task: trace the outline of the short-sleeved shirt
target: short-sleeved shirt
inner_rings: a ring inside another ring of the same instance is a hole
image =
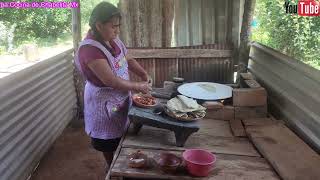
[[[100,59],[104,59],[108,62],[106,55],[99,49],[96,47],[89,45],[83,45],[79,50],[79,61],[84,75],[88,81],[89,81],[96,86],[101,87],[105,86],[102,82],[92,71],[88,66],[88,63],[95,60]],[[114,51],[110,53],[115,57],[118,56],[121,52],[121,50],[114,41],[109,41],[109,42],[112,47],[112,49],[109,48],[104,45],[109,51]],[[91,39],[96,40],[93,35],[91,31],[89,31],[85,39]]]

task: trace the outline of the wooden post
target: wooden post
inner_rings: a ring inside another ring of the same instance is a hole
[[[162,27],[164,19],[163,18],[162,13],[162,9],[165,2],[166,1],[158,0],[154,0],[150,1],[147,1],[148,5],[148,10],[143,14],[140,15],[142,16],[146,16],[148,17],[147,20],[148,21],[147,26],[143,27],[146,32],[144,34],[148,35],[148,44],[144,45],[146,46],[153,47],[161,47],[162,43],[162,37],[163,31]],[[147,24],[143,22],[139,22],[145,24]]]
[[[77,117],[73,119],[76,121],[70,122],[74,125],[78,125],[79,123],[79,121],[78,121],[83,115],[83,98],[84,86],[84,82],[80,74],[80,73],[74,65],[73,78],[74,76],[74,81],[77,97]],[[70,11],[72,11],[72,26],[73,42],[74,52],[76,52],[78,48],[79,44],[79,43],[81,40],[81,26],[80,7],[80,1],[78,0],[73,0],[73,2],[77,2],[79,5],[79,7],[78,8],[74,8]]]
[[[132,27],[131,21],[132,23],[132,18],[130,14],[130,6],[128,1],[124,0],[120,0],[118,6],[118,7],[121,11],[122,15],[120,30],[120,39],[124,42],[127,47],[133,47],[132,42],[131,34],[130,30],[132,29],[131,25]]]
[[[163,2],[162,11],[163,22],[162,25],[162,47],[171,47],[172,31],[172,24],[174,16],[174,1],[170,0],[165,0],[161,2]]]
[[[249,38],[251,31],[251,23],[253,16],[256,0],[245,0],[244,9],[243,18],[240,36],[239,58],[238,72],[237,77],[237,82],[239,82],[240,73],[245,72],[246,72],[248,64],[250,48],[249,42]]]
[[[73,43],[74,51],[76,51],[78,47],[78,44],[81,40],[81,25],[80,8],[80,1],[78,0],[73,0],[73,2],[77,2],[79,5],[79,7],[77,8],[72,8],[72,29],[73,39]]]

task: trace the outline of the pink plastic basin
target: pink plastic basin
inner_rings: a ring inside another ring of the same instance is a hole
[[[203,177],[204,176],[208,176],[210,172],[213,168],[216,161],[216,156],[213,154],[205,150],[199,149],[190,149],[183,152],[183,159],[185,160],[188,172],[192,175],[197,176]]]

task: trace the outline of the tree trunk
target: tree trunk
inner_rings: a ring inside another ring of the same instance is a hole
[[[78,70],[75,65],[75,63],[72,64],[74,64],[74,68],[73,73],[74,81],[77,97],[77,116],[75,120],[78,121],[78,119],[82,117],[83,115],[84,99],[83,101],[84,87],[84,81],[82,77],[80,72]],[[81,41],[81,17],[80,8],[73,8],[72,11],[72,24],[73,42],[74,52],[76,52],[79,46],[79,42]],[[73,2],[77,2],[79,5],[80,7],[80,1],[78,0],[73,0]],[[78,122],[72,122],[72,124],[73,124]]]
[[[253,17],[256,0],[245,0],[244,9],[243,18],[240,36],[240,40],[239,55],[238,57],[239,59],[237,78],[237,82],[239,82],[240,73],[248,71],[247,70],[249,58],[250,46],[249,42],[250,43],[249,37],[251,33],[251,24]]]

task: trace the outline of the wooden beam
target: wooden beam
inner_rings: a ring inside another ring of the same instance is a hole
[[[235,118],[238,119],[244,120],[245,119],[259,118],[263,118],[267,117],[268,112],[267,105],[263,106],[249,107],[233,107],[235,108],[234,112],[235,114]]]
[[[215,58],[231,57],[232,55],[232,51],[230,50],[224,50],[204,49],[129,49],[129,54],[135,58],[208,58],[217,57]]]
[[[256,126],[261,126],[276,125],[280,123],[282,123],[283,125],[284,122],[280,120],[277,120],[273,118],[254,118],[250,119],[246,119],[242,120],[242,121],[245,126],[245,127]]]
[[[166,0],[162,1],[163,5],[162,6],[162,16],[163,20],[162,25],[162,47],[171,47],[172,31],[173,22],[174,14],[174,1],[170,0]]]
[[[120,38],[124,43],[127,47],[131,47],[133,46],[132,43],[131,31],[132,27],[132,16],[130,16],[129,3],[129,1],[123,0],[119,0],[118,8],[122,11],[121,12],[122,18],[121,19],[120,34]]]
[[[239,137],[246,137],[246,133],[244,128],[240,119],[232,119],[228,122],[230,123],[230,128],[234,136]]]
[[[74,50],[75,52],[78,48],[78,45],[81,40],[81,23],[80,6],[80,1],[78,0],[73,0],[73,2],[77,2],[79,5],[79,7],[77,8],[72,8],[72,28],[73,40],[73,44]]]
[[[266,158],[278,173],[284,180],[312,180],[319,179],[320,175],[319,166],[320,168],[320,156],[315,152],[302,140],[283,124],[277,124],[273,125],[257,126],[252,126],[246,127],[247,134],[261,154]]]
[[[237,82],[239,82],[239,74],[247,71],[249,56],[250,50],[250,46],[249,42],[250,42],[251,27],[251,23],[253,18],[255,5],[256,4],[256,0],[245,0],[243,17],[240,36],[240,40],[239,55],[238,53],[239,59],[239,67],[237,77]]]

